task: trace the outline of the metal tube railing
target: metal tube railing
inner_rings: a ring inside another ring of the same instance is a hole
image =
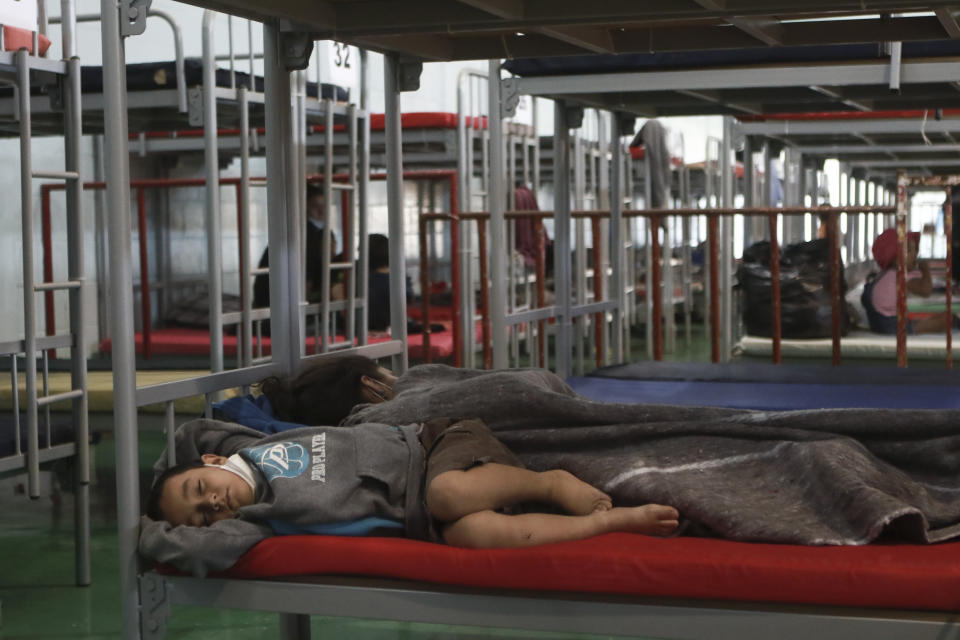
[[[402,172],[405,180],[447,180],[450,185],[450,207],[453,213],[443,218],[452,221],[451,242],[453,256],[459,251],[458,185],[457,174],[454,170],[411,170]],[[201,188],[206,186],[206,178],[154,178],[131,180],[130,187],[138,191],[138,206],[140,193],[147,189],[157,189],[187,187]],[[61,183],[47,183],[41,185],[41,204],[45,211],[50,209],[50,192],[64,189],[65,185]],[[453,334],[455,354],[461,353],[457,346],[462,344],[462,334],[458,321],[460,309],[454,304]],[[151,318],[145,313],[142,319],[144,356],[150,352],[150,334]],[[218,181],[220,187],[233,187],[240,190],[244,178],[240,177],[220,177]],[[458,266],[455,260],[452,264],[453,274],[453,300],[459,300],[460,290]],[[107,188],[106,181],[88,181],[81,186],[88,190],[103,190]],[[52,297],[45,308],[48,326],[54,326],[55,319]],[[141,296],[149,300],[151,287],[149,279],[141,279]],[[52,255],[52,241],[44,235],[44,257]],[[146,263],[147,245],[142,241],[139,246],[141,266]],[[262,348],[262,338],[258,336],[244,337],[258,347]],[[386,173],[375,173],[368,176],[369,180],[386,180]],[[243,220],[242,207],[247,206],[243,199],[238,199],[238,219]],[[333,174],[334,181],[344,181],[349,179],[349,174]],[[236,324],[230,314],[222,316],[223,324]],[[262,184],[266,178],[248,176],[246,180]],[[240,252],[241,273],[245,261],[242,246]],[[322,180],[322,176],[309,176],[308,181]],[[459,358],[455,355],[455,365],[462,366]],[[259,315],[253,313],[251,319],[260,319]]]
[[[777,216],[826,215],[829,221],[830,265],[832,360],[835,365],[840,364],[840,335],[842,331],[842,308],[840,255],[837,226],[839,213],[864,213],[887,214],[896,211],[894,207],[857,206],[853,207],[781,207],[717,208],[703,209],[689,208],[671,209],[669,214],[684,217],[707,216],[709,255],[709,310],[711,333],[711,361],[721,362],[721,335],[718,256],[719,221],[721,217],[737,215],[767,217],[770,230],[772,349],[774,363],[781,363],[781,313],[779,255],[779,241],[777,231]],[[663,304],[660,288],[660,244],[657,231],[663,210],[623,210],[622,216],[647,218],[652,231],[651,240],[652,258],[650,268],[653,284],[650,289],[654,360],[662,359],[662,332],[656,319],[663,317]],[[533,218],[539,220],[555,216],[553,211],[505,211],[504,219]],[[590,218],[596,221],[608,216],[610,212],[599,210],[577,210],[570,213],[571,218]],[[486,246],[482,225],[489,214],[485,212],[461,213],[461,220],[476,220],[481,230],[482,249]],[[598,351],[602,350],[602,333],[596,333],[595,344]],[[488,277],[485,262],[481,261],[481,283]],[[572,309],[570,314],[579,316],[578,309],[592,305],[582,305]],[[602,291],[595,291],[594,300],[602,300]],[[511,314],[518,318],[524,314]],[[542,297],[537,303],[543,306]],[[484,343],[489,339],[484,333]]]
[[[175,52],[175,72],[177,87],[177,95],[178,111],[184,113],[188,112],[184,59],[181,30],[177,21],[171,14],[161,10],[150,10],[146,16],[160,18],[169,24],[173,32]],[[75,17],[67,14],[67,21],[84,22],[99,22],[102,14],[83,14]],[[64,58],[71,57],[74,53],[68,52],[68,48],[75,48],[75,43],[64,38]],[[49,19],[49,24],[58,24],[62,23],[62,17],[53,17]]]

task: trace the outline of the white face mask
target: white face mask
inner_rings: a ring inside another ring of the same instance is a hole
[[[251,469],[248,463],[238,454],[234,454],[228,458],[224,465],[206,464],[203,466],[222,469],[230,472],[242,478],[249,486],[252,491],[256,492],[254,477]]]

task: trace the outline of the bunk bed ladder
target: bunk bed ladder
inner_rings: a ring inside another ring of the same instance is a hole
[[[90,584],[89,547],[89,445],[87,414],[87,375],[84,332],[83,257],[83,228],[81,210],[80,152],[81,128],[80,92],[80,63],[76,55],[65,61],[62,72],[64,91],[65,171],[34,170],[32,163],[31,80],[30,75],[32,58],[25,48],[15,54],[17,73],[16,85],[19,123],[24,305],[24,334],[23,347],[26,390],[27,455],[26,459],[28,494],[33,500],[39,497],[39,466],[41,459],[39,440],[39,410],[44,409],[46,449],[53,449],[50,416],[50,405],[68,401],[72,404],[76,485],[75,513],[76,525],[76,580],[78,585]],[[36,283],[34,272],[33,179],[66,180],[68,232],[68,280]],[[51,336],[45,340],[38,339],[36,325],[36,293],[43,292],[50,296],[61,289],[69,292],[70,320],[71,390],[49,394],[48,348],[63,343],[54,337],[55,327],[46,327]],[[43,357],[43,391],[37,392],[37,356]]]
[[[358,112],[354,104],[346,108],[348,152],[348,167],[346,179],[340,181],[335,173],[334,154],[335,105],[331,99],[322,100],[325,120],[324,129],[324,178],[323,281],[319,317],[319,336],[315,333],[315,339],[319,339],[321,354],[333,350],[353,347],[357,338],[358,316],[357,310],[365,305],[365,299],[357,296],[357,254],[355,247],[354,231],[357,227],[358,162],[360,158],[358,150]],[[343,244],[342,260],[335,262],[331,258],[332,224],[331,213],[335,193],[339,195],[343,215],[341,233]],[[341,310],[346,312],[344,340],[333,344],[331,338],[331,324],[332,313]],[[332,272],[342,273],[345,298],[341,301],[331,301]],[[365,264],[367,257],[364,241],[359,257]],[[367,332],[361,331],[364,338]]]

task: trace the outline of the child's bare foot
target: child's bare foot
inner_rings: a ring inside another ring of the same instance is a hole
[[[612,500],[608,495],[566,471],[558,469],[544,472],[550,483],[550,489],[551,501],[561,507],[568,513],[574,515],[588,515],[597,511],[605,511],[612,508]]]
[[[679,513],[675,508],[657,504],[648,504],[642,506],[613,508],[603,513],[596,514],[596,518],[603,518],[608,532],[629,532],[655,536],[662,536],[670,534],[679,526]]]

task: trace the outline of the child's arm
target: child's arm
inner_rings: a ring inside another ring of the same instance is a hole
[[[141,530],[139,542],[139,552],[145,558],[152,561],[170,564],[197,577],[203,577],[209,573],[228,569],[247,551],[259,542],[273,535],[269,527],[240,519],[231,519],[219,521],[208,527],[179,526],[175,528],[165,521],[154,521],[144,515],[141,519]]]
[[[923,297],[929,297],[932,292],[932,281],[929,264],[926,260],[922,260],[917,263],[921,273],[920,277],[911,279],[907,281],[907,291],[911,294]]]

